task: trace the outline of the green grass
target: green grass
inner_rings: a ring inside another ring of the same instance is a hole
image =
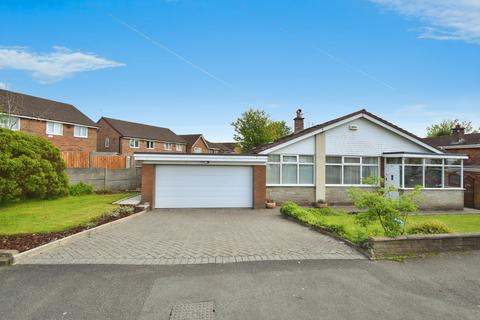
[[[117,206],[110,204],[132,194],[127,193],[117,194],[72,196],[50,200],[28,200],[1,206],[0,207],[0,235],[7,235],[37,233],[46,233],[50,232],[61,231],[85,224],[99,217],[103,214],[111,211]]]
[[[299,220],[323,229],[329,230],[341,237],[356,243],[361,243],[366,240],[369,236],[383,236],[384,232],[379,223],[373,224],[366,229],[355,222],[355,216],[347,213],[338,211],[334,214],[324,214],[321,209],[301,208],[305,210],[299,210],[294,207],[286,210],[281,210],[286,214],[292,216]],[[453,233],[469,233],[480,232],[480,215],[451,214],[449,215],[413,215],[408,218],[407,227],[409,223],[433,220],[444,222]]]

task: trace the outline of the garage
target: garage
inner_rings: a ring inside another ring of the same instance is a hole
[[[246,166],[214,166],[182,165],[156,165],[155,189],[155,200],[156,208],[248,208],[252,207],[252,200],[253,196],[252,187],[252,167]]]
[[[252,155],[226,155],[182,154],[140,153],[134,155],[136,160],[142,163],[142,202],[150,204],[152,208],[160,209],[165,208],[261,208],[265,206],[266,190],[266,156]]]

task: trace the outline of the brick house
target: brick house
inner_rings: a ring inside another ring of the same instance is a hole
[[[155,152],[176,153],[187,153],[187,142],[181,137],[177,135],[168,128],[159,127],[109,118],[103,116],[97,123],[99,130],[97,142],[97,150],[100,152],[112,152],[129,156],[136,152],[157,153]]]
[[[202,134],[187,134],[183,135],[179,135],[187,142],[187,153],[200,153],[221,154],[231,154],[235,153],[231,143],[216,143],[206,140]]]
[[[451,135],[432,138],[427,138],[424,140],[431,145],[441,149],[448,153],[461,154],[466,154],[470,158],[464,161],[464,175],[465,197],[465,206],[480,209],[480,133],[465,134],[465,129],[458,125],[452,129]]]
[[[73,105],[14,92],[6,90],[0,89],[0,116],[0,127],[8,128],[14,130],[18,130],[44,138],[48,140],[62,151],[72,151],[95,152],[97,144],[97,134],[98,128],[96,124]]]

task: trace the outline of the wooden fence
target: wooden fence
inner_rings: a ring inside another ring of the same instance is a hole
[[[87,152],[71,151],[62,151],[61,154],[62,159],[65,161],[67,168],[98,168],[119,169],[123,169],[127,168],[128,161],[126,156],[120,155],[99,155],[92,153]]]

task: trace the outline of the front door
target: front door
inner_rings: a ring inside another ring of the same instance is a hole
[[[392,185],[397,190],[389,192],[389,196],[396,199],[400,196],[399,195],[398,189],[401,187],[401,165],[399,164],[386,164],[385,167],[385,187],[389,189]]]

